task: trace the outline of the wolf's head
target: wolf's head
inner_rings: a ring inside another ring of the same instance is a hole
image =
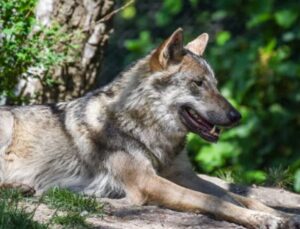
[[[139,82],[138,86],[131,87],[129,98],[126,96],[130,101],[143,101],[143,106],[147,105],[148,111],[136,104],[131,103],[131,105],[137,108],[135,115],[142,110],[143,112],[139,117],[146,115],[146,112],[154,114],[156,120],[163,124],[164,128],[170,130],[178,130],[186,133],[189,131],[196,133],[206,140],[213,142],[217,141],[220,133],[220,127],[229,127],[237,123],[241,118],[240,114],[220,93],[217,88],[217,81],[210,66],[202,56],[205,50],[208,40],[208,34],[204,33],[189,43],[185,47],[183,44],[183,33],[181,28],[179,28],[144,60],[148,68],[148,74],[142,74],[143,70],[137,70]]]

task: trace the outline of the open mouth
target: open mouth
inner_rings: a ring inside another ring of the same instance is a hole
[[[195,110],[190,107],[186,106],[182,106],[179,111],[182,121],[188,129],[190,131],[199,135],[204,139],[210,142],[217,142],[219,138],[219,135],[221,131],[217,126],[211,123],[200,115]]]

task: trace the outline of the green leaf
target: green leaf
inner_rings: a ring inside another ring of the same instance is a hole
[[[164,0],[163,4],[164,8],[165,9],[169,11],[169,13],[174,15],[178,13],[179,13],[182,8],[182,0]]]
[[[247,24],[247,26],[248,28],[252,28],[261,24],[271,19],[271,14],[269,13],[260,13],[262,14],[254,15]]]
[[[296,20],[298,16],[298,13],[294,11],[290,10],[282,10],[275,13],[275,19],[276,23],[284,28],[287,28],[291,27]]]
[[[223,46],[225,43],[229,41],[231,37],[231,33],[228,31],[222,31],[218,33],[216,38],[216,42],[219,46]]]
[[[212,20],[215,20],[216,21],[224,19],[227,15],[227,12],[223,10],[219,10],[215,12],[211,15]]]
[[[170,23],[171,19],[170,15],[163,12],[158,12],[155,14],[155,18],[156,24],[157,26],[162,27],[168,25]]]
[[[250,184],[251,183],[261,184],[262,183],[267,179],[267,174],[265,172],[258,170],[250,170],[245,173],[245,182]]]
[[[141,31],[138,39],[136,39],[126,40],[124,45],[125,45],[126,48],[131,51],[137,52],[142,54],[147,52],[149,47],[147,44],[151,43],[151,35],[149,31]]]
[[[190,3],[193,8],[197,7],[197,6],[199,2],[199,0],[189,0]]]
[[[125,20],[129,20],[134,18],[136,14],[136,10],[135,6],[129,6],[123,10],[121,14],[122,16]]]
[[[295,174],[294,181],[295,179],[294,184],[294,188],[296,192],[300,192],[300,169],[298,169]]]
[[[216,169],[224,165],[226,161],[231,159],[237,156],[240,152],[235,146],[234,144],[227,142],[219,142],[216,144],[214,144],[203,146],[196,156],[196,161],[200,163],[201,167],[207,172],[211,172]]]

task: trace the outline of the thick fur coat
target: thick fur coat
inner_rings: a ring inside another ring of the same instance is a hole
[[[220,188],[202,180],[193,172],[185,150],[185,139],[188,132],[192,131],[208,141],[214,142],[218,140],[221,127],[228,127],[238,122],[241,117],[238,111],[218,92],[216,79],[211,67],[202,56],[208,41],[208,35],[204,33],[184,47],[182,30],[178,29],[156,49],[133,65],[110,84],[73,101],[47,105],[37,105],[17,107],[0,107],[0,181],[5,187],[9,184],[23,184],[32,187],[39,193],[53,186],[65,187],[80,192],[101,197],[112,196],[126,196],[135,204],[159,204],[176,210],[208,213],[227,220],[242,224],[250,228],[299,228],[299,218],[278,212],[254,200],[228,193]]]

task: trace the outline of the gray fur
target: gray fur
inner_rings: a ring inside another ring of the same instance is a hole
[[[181,121],[178,112],[178,108],[181,104],[188,103],[205,115],[208,106],[214,106],[210,102],[206,102],[201,95],[192,93],[190,82],[198,77],[207,78],[212,91],[216,91],[216,81],[212,70],[203,58],[187,51],[186,55],[204,71],[201,76],[198,71],[183,71],[180,64],[171,66],[165,71],[152,72],[148,65],[151,54],[140,60],[130,69],[124,73],[109,85],[90,93],[83,97],[70,102],[47,105],[42,105],[4,108],[0,108],[0,137],[1,157],[0,164],[1,172],[0,177],[2,182],[27,184],[40,192],[54,186],[66,187],[77,191],[100,196],[119,196],[124,194],[123,185],[114,171],[110,158],[117,152],[129,154],[152,166],[157,172],[161,171],[174,161],[177,157],[184,152],[185,137],[188,131]],[[12,129],[12,120],[15,124]]]

